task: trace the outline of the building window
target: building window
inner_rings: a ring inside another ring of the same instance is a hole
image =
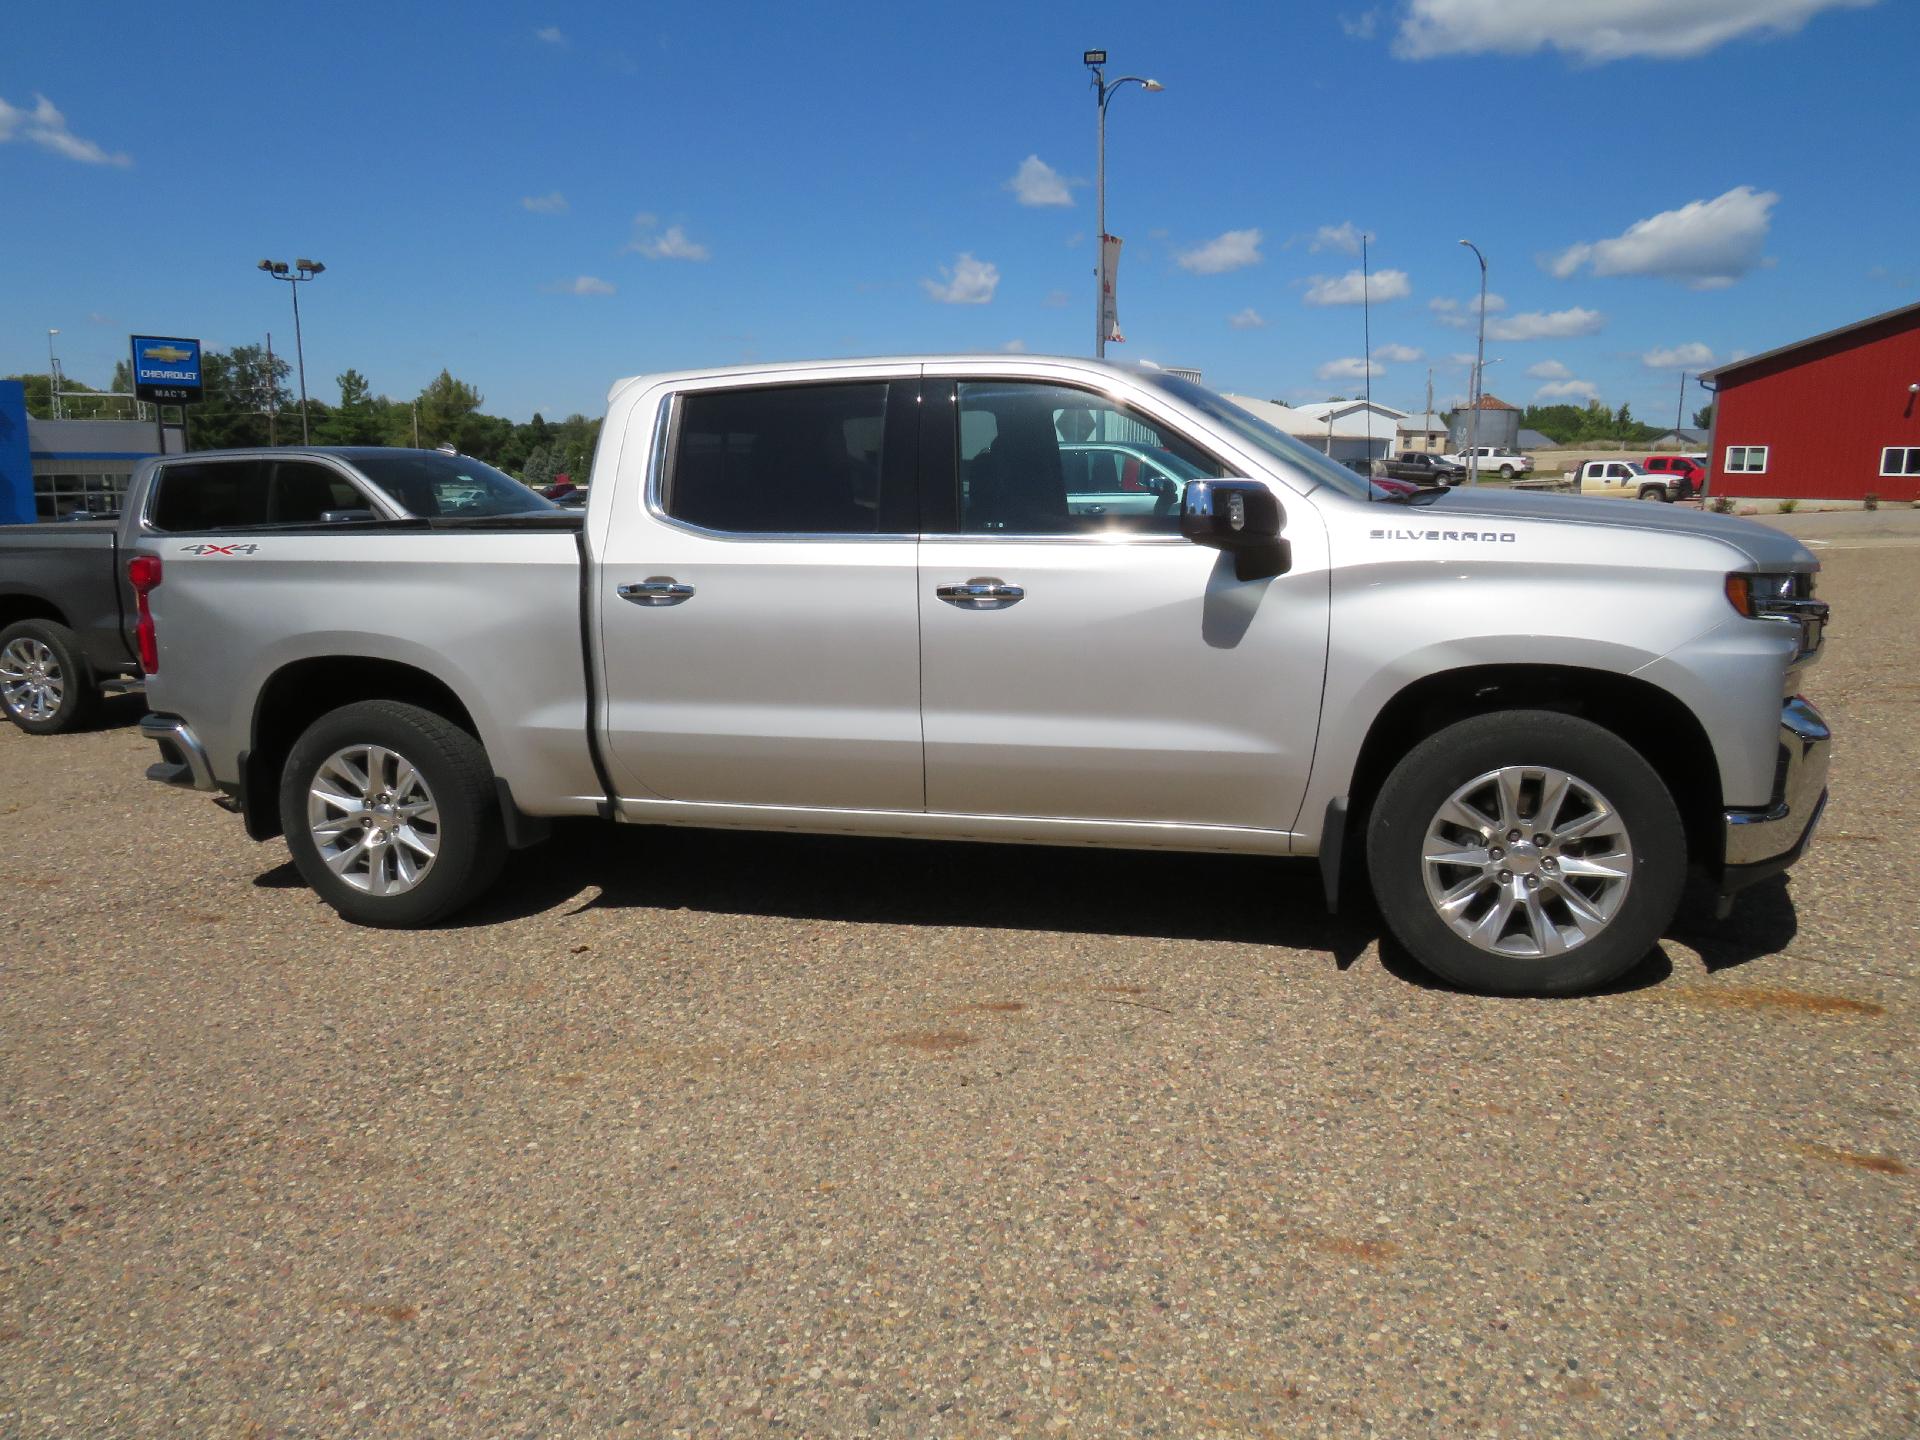
[[[1726,451],[1725,471],[1730,474],[1764,474],[1767,468],[1769,446],[1729,446]]]
[[[103,515],[119,511],[128,476],[124,474],[50,473],[34,475],[36,518],[43,521],[66,519],[77,514]]]
[[[1920,476],[1920,446],[1904,447],[1885,447],[1882,452],[1880,472],[1881,476]]]

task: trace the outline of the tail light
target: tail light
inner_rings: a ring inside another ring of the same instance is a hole
[[[142,670],[150,676],[157,672],[159,661],[156,629],[150,606],[149,594],[162,582],[162,562],[158,556],[139,555],[131,558],[127,565],[128,580],[135,594],[137,613],[135,636],[138,655]]]

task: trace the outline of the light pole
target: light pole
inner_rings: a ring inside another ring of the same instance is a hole
[[[1105,178],[1106,112],[1112,95],[1125,84],[1136,83],[1149,92],[1159,92],[1164,88],[1157,80],[1136,76],[1124,76],[1110,83],[1105,81],[1104,72],[1107,56],[1105,50],[1088,50],[1083,53],[1083,62],[1092,69],[1092,82],[1096,91],[1098,110],[1097,208],[1098,284],[1096,296],[1096,358],[1103,358],[1107,339],[1105,313],[1108,279],[1106,271]]]
[[[61,409],[58,362],[55,356],[54,338],[61,332],[56,328],[48,328],[49,348],[49,414],[51,419],[58,420],[63,418]]]
[[[309,444],[307,397],[304,376],[304,357],[298,299],[298,283],[310,281],[327,268],[322,263],[304,258],[298,258],[291,267],[285,262],[262,259],[256,267],[273,278],[289,282],[293,298],[293,311],[296,327],[296,347],[301,401],[302,443]],[[268,384],[274,386],[275,380],[269,363]]]
[[[1472,390],[1468,450],[1468,486],[1477,486],[1478,474],[1477,432],[1481,401],[1480,388],[1483,382],[1485,327],[1487,288],[1487,263],[1483,253],[1470,240],[1462,239],[1458,243],[1473,251],[1479,263],[1481,277],[1477,353]]]

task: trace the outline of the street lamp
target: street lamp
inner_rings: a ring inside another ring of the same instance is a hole
[[[49,413],[51,419],[58,420],[63,418],[60,401],[58,362],[55,356],[54,339],[60,332],[57,328],[48,328],[49,346]]]
[[[1128,82],[1138,84],[1147,92],[1158,92],[1165,89],[1157,80],[1136,76],[1124,76],[1110,83],[1105,81],[1104,72],[1107,56],[1105,50],[1088,50],[1083,53],[1083,62],[1092,69],[1092,81],[1097,94],[1098,118],[1097,207],[1098,285],[1096,296],[1096,358],[1104,358],[1106,342],[1105,303],[1108,281],[1106,270],[1105,177],[1106,124],[1107,106],[1113,94]]]
[[[309,444],[307,397],[304,376],[304,359],[298,299],[298,283],[310,281],[327,268],[320,262],[299,257],[291,266],[284,262],[261,259],[257,268],[272,278],[289,282],[293,300],[293,311],[296,327],[296,344],[301,402],[302,430],[302,444]],[[268,386],[273,387],[275,381],[269,365]]]
[[[1487,288],[1487,263],[1483,253],[1470,240],[1462,239],[1457,243],[1473,251],[1479,263],[1481,278],[1477,354],[1472,389],[1468,452],[1468,486],[1477,486],[1479,462],[1477,442],[1477,432],[1481,401],[1481,386],[1483,382],[1485,327]]]

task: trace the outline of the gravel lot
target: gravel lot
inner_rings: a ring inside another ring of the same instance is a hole
[[[576,828],[516,862],[496,902],[455,930],[410,936],[347,928],[297,885],[280,844],[256,846],[210,801],[148,785],[130,697],[112,729],[42,741],[0,726],[0,884],[11,941],[0,956],[0,1435],[1160,1435],[1911,1436],[1920,1432],[1919,862],[1907,834],[1920,800],[1920,535],[1899,515],[1820,523],[1836,626],[1811,690],[1840,734],[1832,806],[1808,860],[1721,925],[1689,919],[1616,994],[1568,1002],[1484,1000],[1433,987],[1379,940],[1371,918],[1324,916],[1313,871],[1268,862]]]

